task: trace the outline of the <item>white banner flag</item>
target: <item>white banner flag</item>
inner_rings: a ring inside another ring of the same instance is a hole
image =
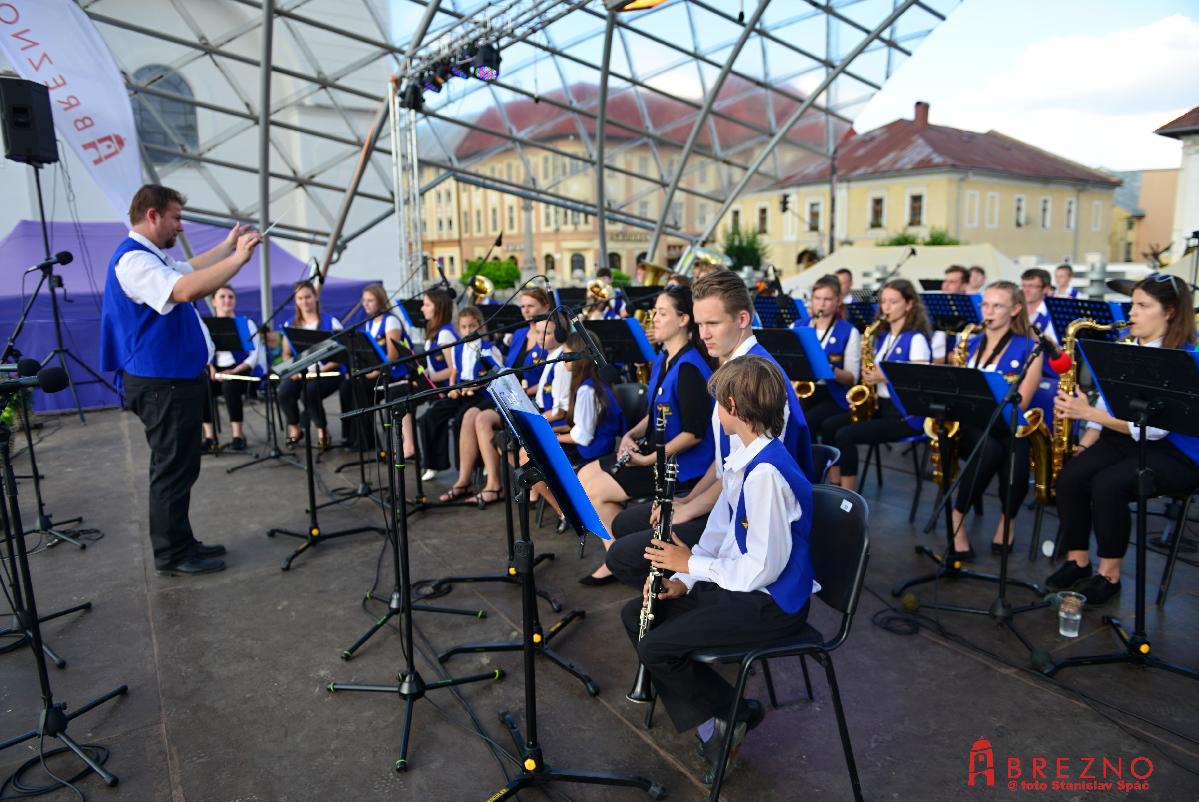
[[[71,0],[0,0],[0,46],[22,78],[44,84],[48,89],[56,129],[87,167],[121,219],[125,217],[133,194],[143,184],[136,130],[127,90],[110,50],[87,15]]]

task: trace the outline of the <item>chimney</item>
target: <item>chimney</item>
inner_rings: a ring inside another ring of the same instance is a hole
[[[915,102],[914,117],[914,121],[916,129],[924,129],[928,127],[929,103],[922,101]]]

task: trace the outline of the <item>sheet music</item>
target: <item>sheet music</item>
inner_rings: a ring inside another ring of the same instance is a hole
[[[525,393],[515,375],[510,374],[498,378],[489,382],[486,388],[493,398],[500,409],[515,409],[535,415],[541,414],[533,404],[531,398]]]

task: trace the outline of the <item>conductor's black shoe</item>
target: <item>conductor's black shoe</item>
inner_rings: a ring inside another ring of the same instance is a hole
[[[224,560],[214,559],[208,559],[196,556],[192,556],[156,569],[159,576],[167,576],[192,575],[216,572],[224,570],[226,566]]]
[[[232,437],[231,449],[234,451],[245,451],[247,446],[245,439],[241,437]]]
[[[1087,566],[1081,567],[1072,560],[1067,560],[1062,566],[1045,580],[1045,587],[1050,590],[1058,591],[1071,589],[1077,584],[1090,579],[1093,573],[1093,569],[1089,562]]]
[[[596,577],[589,575],[582,577],[578,580],[579,584],[595,587],[600,586],[607,585],[617,581],[616,576],[611,574],[604,577]]]
[[[192,548],[192,555],[197,557],[206,558],[218,557],[226,554],[226,547],[219,544],[215,544],[209,545],[196,541]]]
[[[1086,599],[1083,607],[1090,609],[1105,605],[1119,594],[1121,590],[1121,582],[1112,582],[1106,577],[1100,574],[1096,574],[1089,579],[1076,585],[1077,592],[1083,594]]]

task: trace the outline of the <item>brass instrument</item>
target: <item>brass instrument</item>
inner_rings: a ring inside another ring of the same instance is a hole
[[[659,509],[659,518],[653,533],[654,540],[670,542],[673,514],[673,501],[678,470],[676,456],[667,457],[665,453],[665,425],[669,409],[664,403],[657,406],[657,427],[655,433],[655,442],[658,459],[656,467],[656,499]],[[641,609],[639,621],[638,642],[643,639],[653,622],[655,602],[662,588],[663,570],[652,567],[649,574],[649,591]],[[639,664],[633,687],[625,697],[636,703],[648,703],[654,699],[649,673],[643,664]]]
[[[1017,437],[1030,437],[1030,462],[1034,482],[1035,496],[1038,503],[1047,506],[1055,504],[1055,483],[1065,464],[1072,456],[1075,445],[1074,421],[1066,418],[1055,411],[1053,415],[1053,431],[1049,432],[1041,409],[1035,408],[1025,414],[1028,424],[1017,432]],[[1118,321],[1111,324],[1101,324],[1089,318],[1080,318],[1068,324],[1061,350],[1071,356],[1071,368],[1059,377],[1058,390],[1072,396],[1078,384],[1078,370],[1077,347],[1078,333],[1083,330],[1109,331],[1128,327],[1128,322]]]
[[[876,415],[878,410],[877,392],[875,386],[864,384],[855,384],[848,390],[846,396],[850,409],[851,422],[856,424],[870,419]],[[885,321],[880,319],[870,324],[862,334],[861,349],[861,372],[876,368],[874,345],[874,336]]]
[[[480,274],[476,274],[471,279],[466,288],[468,303],[471,305],[480,305],[484,304],[494,291],[494,282],[490,279]]]
[[[643,286],[664,287],[671,273],[669,268],[647,262],[641,262],[640,266],[644,268],[646,272]],[[638,321],[651,344],[657,345],[653,332],[653,325],[656,309],[652,305],[647,308],[639,308],[633,311],[633,317]],[[648,384],[651,366],[644,363],[635,364],[636,380],[643,384]]]
[[[940,487],[946,487],[955,480],[959,469],[960,422],[956,421],[945,421],[946,455],[941,454],[940,439],[935,418],[929,417],[924,419],[923,430],[929,441],[929,452],[934,482]],[[948,361],[950,365],[964,367],[968,364],[969,339],[981,331],[984,327],[979,324],[969,324],[956,334],[957,342]]]
[[[807,380],[793,381],[793,386],[797,396],[801,400],[809,398],[814,394],[816,386],[816,382]],[[812,327],[815,328],[815,323],[821,319],[821,312],[818,312],[812,316]]]
[[[607,307],[614,294],[614,288],[600,279],[593,279],[588,283],[585,305],[586,313],[584,318],[593,320],[602,318]]]

